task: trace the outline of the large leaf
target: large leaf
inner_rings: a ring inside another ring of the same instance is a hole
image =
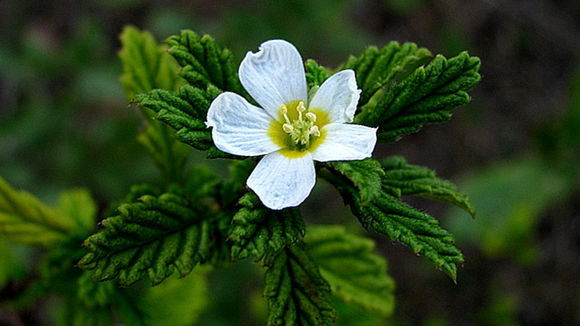
[[[199,206],[187,200],[183,193],[169,193],[144,195],[136,201],[121,205],[117,210],[117,214],[102,221],[103,228],[97,233],[88,238],[85,243],[90,252],[77,264],[81,267],[94,270],[93,278],[99,281],[117,279],[122,286],[129,285],[147,275],[153,284],[159,284],[176,271],[182,276],[186,275],[209,255],[210,245],[210,222],[206,218],[208,213]]]
[[[441,179],[436,176],[435,172],[425,167],[408,164],[404,158],[397,156],[393,156],[383,161],[382,163],[385,173],[382,179],[384,190],[394,196],[398,197],[412,195],[433,199],[452,204],[467,211],[473,216],[475,216],[475,210],[467,196],[459,192],[456,186],[452,183],[446,180]]]
[[[370,158],[359,161],[345,161],[327,162],[326,165],[333,173],[341,175],[350,181],[355,186],[358,191],[362,201],[367,202],[371,201],[380,196],[382,192],[382,177],[384,176],[384,172],[379,162]]]
[[[306,241],[309,251],[313,258],[320,266],[321,275],[330,283],[334,295],[348,303],[354,303],[368,310],[384,316],[390,316],[394,309],[394,281],[387,273],[387,263],[384,258],[374,253],[374,244],[372,240],[349,233],[341,226],[310,226],[308,230]]]
[[[301,243],[281,251],[269,261],[265,276],[265,289],[264,294],[267,300],[269,313],[268,320],[268,326],[281,325],[287,326],[300,325],[309,325],[316,326],[331,325],[334,320],[334,309],[329,300],[330,288],[327,282],[323,279],[317,266],[308,255]]]
[[[362,112],[358,114],[355,120],[356,123],[379,127],[377,135],[380,141],[391,142],[398,140],[402,135],[415,132],[421,129],[423,125],[449,120],[452,115],[450,111],[456,107],[470,102],[470,97],[466,92],[480,80],[479,70],[481,61],[476,57],[472,57],[464,52],[454,58],[448,59],[440,55],[436,56],[427,66],[418,68],[401,82],[392,87],[378,98],[375,104],[366,106]]]
[[[250,257],[256,260],[261,260],[276,253],[285,247],[291,245],[302,238],[304,234],[304,223],[302,217],[298,208],[289,208],[282,210],[274,211],[263,206],[257,196],[252,193],[247,193],[240,201],[242,208],[234,215],[229,235],[229,241],[231,245],[232,258],[237,259],[242,259]]]

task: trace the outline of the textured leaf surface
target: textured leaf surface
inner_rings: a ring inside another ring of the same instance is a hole
[[[334,308],[329,301],[330,287],[320,274],[318,267],[307,254],[301,243],[281,251],[269,261],[265,276],[265,290],[264,294],[267,300],[269,313],[268,320],[268,326],[281,325],[289,326],[298,325],[309,325],[316,326],[331,325],[334,321]]]
[[[177,61],[182,68],[180,75],[191,85],[205,90],[208,86],[212,85],[223,91],[231,91],[243,95],[244,91],[239,81],[237,74],[237,68],[233,60],[233,55],[229,50],[221,48],[214,39],[207,35],[200,36],[194,32],[189,30],[183,30],[181,34],[170,37],[167,41],[170,47],[168,51]]]
[[[390,87],[395,80],[413,71],[419,63],[431,55],[429,51],[424,48],[419,48],[415,43],[405,43],[401,45],[397,42],[391,42],[380,49],[374,46],[369,46],[359,57],[351,56],[340,69],[352,69],[356,72],[357,84],[362,91],[358,106],[366,105],[377,91]]]
[[[374,253],[374,244],[372,240],[349,233],[341,226],[310,226],[308,230],[306,241],[311,256],[320,266],[321,274],[329,283],[335,296],[348,303],[354,303],[368,310],[384,316],[392,315],[394,308],[394,281],[387,273],[387,263],[384,258]]]
[[[81,268],[94,269],[93,278],[99,281],[117,279],[121,285],[127,286],[147,275],[153,284],[158,284],[167,278],[176,270],[181,276],[185,276],[208,255],[210,244],[209,222],[203,219],[204,213],[201,209],[184,198],[183,194],[170,193],[143,195],[137,201],[128,203],[118,207],[116,215],[103,220],[101,230],[87,239],[84,243],[90,251],[78,264]]]
[[[467,211],[473,216],[475,216],[475,210],[467,196],[459,192],[456,186],[451,182],[438,178],[434,172],[428,168],[409,164],[401,157],[395,156],[387,159],[382,162],[385,172],[383,179],[383,184],[385,191],[396,197],[411,195],[434,199],[452,204]]]
[[[321,66],[314,60],[308,59],[305,64],[305,70],[308,89],[312,89],[313,87],[320,86],[326,79],[330,77],[330,73],[325,67]]]
[[[355,119],[356,123],[379,127],[378,138],[384,142],[392,142],[398,140],[401,135],[415,132],[421,129],[423,125],[445,121],[451,118],[451,110],[470,101],[470,97],[466,92],[480,80],[479,70],[480,66],[479,58],[470,56],[465,52],[449,60],[439,54],[427,66],[418,68],[401,82],[392,87],[381,96],[374,105],[366,107]]]
[[[218,150],[213,143],[210,129],[205,124],[208,109],[213,100],[221,92],[216,88],[211,86],[204,90],[189,85],[185,85],[180,88],[178,92],[172,92],[164,90],[154,90],[145,95],[138,97],[139,104],[143,107],[156,112],[156,118],[170,126],[176,130],[176,136],[178,140],[195,148],[201,150],[208,150],[208,156],[220,156],[231,157],[231,155],[226,154]]]
[[[150,33],[141,31],[135,27],[131,26],[126,26],[120,36],[122,48],[119,54],[123,67],[123,73],[121,77],[121,82],[129,99],[133,98],[138,94],[145,93],[156,88],[170,90],[174,90],[177,83],[177,71],[178,67],[176,62],[167,52],[165,46],[160,46]]]
[[[4,179],[0,178],[0,233],[8,239],[22,244],[48,246],[53,244],[66,238],[68,232],[75,228],[74,221],[60,214],[57,210],[47,206],[42,203],[35,197],[29,193],[16,190],[9,185]]]
[[[382,192],[382,183],[381,178],[385,175],[380,163],[380,162],[369,158],[361,161],[345,161],[327,162],[326,165],[333,171],[340,174],[348,179],[355,186],[359,193],[360,197],[363,202],[368,202],[380,196]]]
[[[252,193],[248,193],[240,201],[242,207],[233,217],[231,230],[229,234],[229,241],[231,244],[232,258],[237,259],[244,259],[250,257],[256,260],[261,260],[276,253],[285,247],[293,244],[304,236],[304,223],[302,217],[298,208],[289,208],[277,211],[271,210],[263,206],[257,196]]]

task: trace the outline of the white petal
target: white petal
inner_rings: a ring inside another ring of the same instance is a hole
[[[339,123],[348,122],[352,122],[354,117],[361,91],[357,87],[354,70],[343,70],[333,75],[324,82],[315,94],[309,105],[309,109],[320,109],[328,113],[330,121]]]
[[[258,196],[266,207],[276,210],[300,205],[307,198],[315,184],[316,178],[314,164],[311,154],[307,153],[303,156],[299,158],[290,158],[285,156],[279,152],[275,152],[267,155],[260,161],[248,179],[247,184]]]
[[[273,152],[279,149],[279,146],[275,144],[267,134],[272,119],[264,110],[249,103],[242,97],[234,93],[226,92],[219,95],[211,104],[208,112],[206,126],[213,127],[212,134],[213,140],[217,148],[225,152],[236,155],[249,156],[255,156],[262,155]]]
[[[304,67],[302,59],[298,51],[291,43],[281,40],[272,40],[264,43],[260,46],[260,50],[256,53],[248,52],[240,65],[239,72],[239,77],[242,84],[251,96],[273,117],[277,118],[279,109],[282,104],[287,104],[292,101],[302,101],[307,102],[307,88]]]
[[[322,162],[330,161],[353,160],[360,160],[371,156],[377,140],[376,131],[378,129],[365,126],[352,124],[347,124],[331,123],[322,128],[326,131],[326,135],[322,143],[317,147],[313,153],[314,160]]]

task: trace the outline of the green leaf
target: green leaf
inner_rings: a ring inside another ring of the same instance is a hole
[[[405,43],[401,45],[397,42],[391,42],[380,49],[374,46],[370,46],[358,57],[351,56],[340,69],[353,69],[356,75],[358,87],[362,90],[359,102],[359,106],[363,106],[368,103],[371,99],[379,90],[391,87],[394,82],[398,79],[413,71],[422,61],[432,54],[425,48],[419,48],[415,43]]]
[[[433,199],[452,204],[467,211],[473,216],[475,216],[475,210],[467,196],[458,192],[457,187],[451,182],[436,177],[435,172],[425,167],[408,164],[403,157],[393,156],[383,161],[382,164],[385,171],[383,178],[383,184],[384,190],[394,196],[398,197],[412,195]]]
[[[160,46],[151,34],[140,30],[133,26],[126,26],[120,36],[122,48],[119,54],[123,67],[123,73],[121,77],[121,82],[129,99],[133,98],[138,94],[145,93],[157,88],[168,90],[174,90],[178,82],[177,70],[178,68],[176,61],[166,52],[166,46]]]
[[[349,233],[341,226],[309,226],[306,241],[309,251],[314,261],[320,264],[320,271],[322,275],[330,284],[333,294],[347,303],[352,303],[370,311],[385,316],[392,315],[394,308],[394,281],[387,273],[387,263],[384,258],[374,253],[374,244],[372,240]]]
[[[69,231],[75,227],[73,220],[67,218],[56,210],[45,205],[32,195],[26,192],[13,189],[4,179],[0,177],[0,234],[4,235],[7,239],[16,242],[29,245],[35,245],[48,247],[66,238]]]
[[[214,157],[234,157],[218,150],[213,143],[211,131],[205,124],[208,109],[211,103],[221,92],[216,88],[211,86],[203,90],[189,85],[185,85],[180,88],[178,92],[173,92],[162,90],[154,90],[145,95],[137,97],[139,105],[155,112],[156,118],[170,126],[176,130],[176,136],[178,140],[199,150],[209,151],[207,156]]]
[[[76,223],[79,235],[86,236],[95,228],[96,220],[97,207],[88,190],[79,188],[66,191],[61,193],[58,206],[58,210],[65,216]]]
[[[466,92],[480,80],[479,70],[480,66],[479,58],[470,56],[465,52],[453,58],[449,59],[439,55],[425,67],[420,67],[401,82],[388,90],[377,100],[375,105],[367,106],[355,119],[356,123],[370,126],[379,127],[377,135],[380,141],[387,142],[392,142],[397,140],[404,134],[416,132],[426,124],[446,121],[451,118],[451,110],[470,101],[470,97]]]
[[[330,292],[330,287],[320,274],[318,267],[312,260],[304,249],[302,243],[281,251],[275,256],[271,257],[265,275],[265,289],[264,294],[267,300],[269,313],[268,320],[268,326],[289,325],[329,325],[333,324],[335,317],[334,309],[329,300]]]
[[[182,279],[171,278],[157,286],[146,289],[142,299],[139,303],[139,307],[143,310],[148,326],[163,326],[167,325],[176,326],[186,326],[195,325],[199,316],[207,305],[209,296],[205,274],[207,270],[197,270]]]
[[[365,160],[355,161],[345,161],[327,162],[326,165],[333,173],[342,175],[346,178],[356,187],[363,202],[369,202],[380,196],[382,192],[382,185],[381,178],[385,174],[379,162],[370,158]]]
[[[312,59],[307,59],[305,65],[305,70],[308,89],[311,89],[322,84],[326,79],[330,77],[330,73],[329,73],[328,69],[323,66],[318,65],[316,61]]]
[[[353,211],[365,228],[370,228],[381,234],[388,236],[391,240],[400,242],[408,246],[415,254],[424,256],[435,264],[437,268],[441,269],[455,281],[457,272],[456,264],[463,262],[463,254],[455,247],[453,236],[439,225],[438,221],[428,214],[418,211],[386,193],[368,205],[363,203],[355,190],[338,187],[350,204]]]
[[[286,246],[290,246],[304,236],[304,223],[302,217],[298,208],[289,208],[282,210],[271,210],[263,206],[257,196],[252,193],[247,193],[240,201],[241,209],[234,215],[228,239],[231,244],[232,259],[244,259],[250,257],[258,261],[275,254]]]
[[[208,35],[199,36],[194,32],[190,30],[183,30],[181,34],[170,37],[167,41],[170,47],[168,51],[177,61],[182,68],[180,75],[191,85],[201,89],[205,89],[210,86],[214,86],[223,91],[230,91],[241,95],[246,94],[240,83],[237,74],[237,68],[234,62],[232,53],[228,50],[220,47],[215,40]]]
[[[128,286],[147,275],[153,284],[159,284],[176,271],[182,276],[189,274],[196,265],[201,262],[210,254],[210,224],[207,218],[208,212],[204,211],[202,206],[191,202],[185,198],[184,194],[175,191],[157,195],[144,195],[137,200],[120,206],[117,210],[117,214],[102,221],[103,229],[88,238],[85,243],[90,252],[83,257],[78,264],[82,268],[94,270],[93,278],[99,281],[117,279],[122,286]]]

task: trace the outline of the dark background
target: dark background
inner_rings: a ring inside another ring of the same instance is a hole
[[[122,197],[132,184],[158,180],[156,169],[134,138],[141,124],[134,108],[128,106],[118,79],[121,73],[118,35],[127,23],[150,31],[160,40],[187,28],[211,35],[241,59],[247,50],[256,50],[260,43],[271,38],[285,38],[297,46],[304,58],[313,58],[322,64],[335,68],[351,54],[359,54],[367,45],[383,45],[390,41],[412,42],[449,57],[466,50],[482,59],[482,81],[474,89],[472,103],[456,111],[454,118],[448,123],[430,126],[393,144],[379,145],[374,156],[404,155],[410,163],[431,167],[442,177],[458,182],[461,189],[470,194],[480,214],[475,220],[446,206],[409,198],[409,202],[436,216],[457,236],[458,244],[466,256],[457,284],[403,247],[376,236],[378,250],[389,259],[391,275],[397,280],[395,317],[386,323],[408,325],[569,325],[580,323],[580,236],[578,169],[580,90],[580,1],[571,0],[473,0],[247,1],[154,1],[124,0],[50,1],[0,0],[0,176],[50,202],[55,200],[59,191],[73,187],[88,187],[103,208]],[[246,288],[261,292],[260,277],[243,265],[242,272],[228,269],[214,279],[215,290],[208,311],[199,324],[206,325],[262,324],[247,315],[253,303],[243,294]],[[342,206],[337,194],[326,185],[320,183],[303,209],[309,223],[346,223],[360,229]],[[227,317],[218,307],[230,304]],[[0,304],[0,325],[4,313]]]

